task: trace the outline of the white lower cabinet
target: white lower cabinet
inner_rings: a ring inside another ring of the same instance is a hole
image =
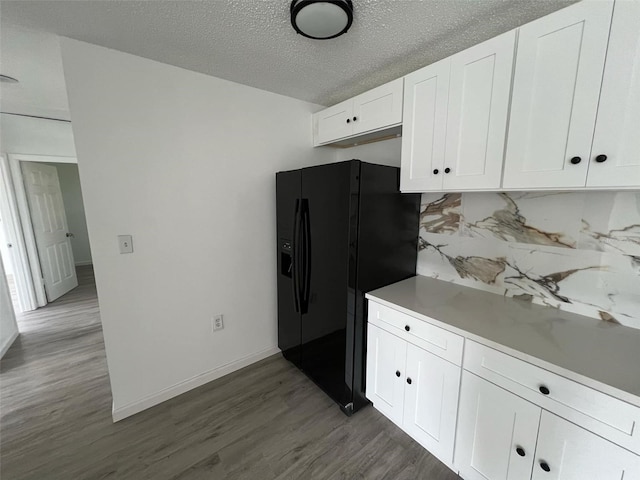
[[[460,377],[461,368],[453,364],[413,345],[409,344],[407,350],[405,401],[402,428],[411,436],[433,454],[448,464],[452,464]]]
[[[458,418],[458,424],[454,466],[459,470],[462,477],[467,480],[522,480],[531,478],[541,408],[466,371],[463,371]]]
[[[447,465],[452,465],[460,374],[461,368],[386,331],[369,323],[368,327],[366,392],[367,398],[373,402],[374,407],[390,419]]]
[[[548,412],[543,411],[538,438],[538,444],[532,478],[534,480],[617,480],[640,479],[640,457],[602,438]]]
[[[401,426],[404,406],[405,384],[405,371],[407,342],[382,329],[368,324],[367,351],[366,395],[376,408],[395,423]]]

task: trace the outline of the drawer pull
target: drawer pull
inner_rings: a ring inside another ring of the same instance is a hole
[[[413,383],[412,382],[411,378],[407,378],[407,380],[406,380],[409,385]]]
[[[517,454],[522,457],[525,457],[525,450],[521,447],[518,446],[516,449]]]
[[[410,330],[410,326],[407,325],[404,327],[407,332],[411,331]]]
[[[549,388],[544,385],[540,385],[542,386],[539,386],[539,390],[542,394],[547,395],[549,395],[550,391]]]
[[[545,461],[541,461],[540,464],[541,469],[546,472],[549,472],[550,470],[550,466]]]
[[[401,372],[400,371],[396,371],[395,373],[397,377],[400,377],[401,376]]]

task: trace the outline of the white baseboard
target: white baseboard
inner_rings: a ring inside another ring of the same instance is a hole
[[[274,347],[268,349],[255,353],[191,378],[162,390],[155,394],[146,397],[140,400],[118,408],[112,407],[112,416],[114,423],[151,407],[219,378],[280,352],[280,348]]]
[[[93,264],[91,260],[89,261],[83,261],[75,262],[75,266],[86,266],[91,265]]]
[[[19,335],[19,331],[15,331],[5,342],[4,345],[0,346],[0,357],[1,359],[8,350]]]

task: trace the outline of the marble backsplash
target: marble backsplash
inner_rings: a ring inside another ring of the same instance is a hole
[[[417,270],[419,274],[498,293],[636,328],[640,328],[640,192],[535,192],[513,193],[477,193],[423,194],[421,208],[419,249]]]

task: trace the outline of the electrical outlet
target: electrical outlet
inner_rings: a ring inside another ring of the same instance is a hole
[[[220,330],[224,328],[223,318],[223,314],[217,314],[219,315],[215,315],[212,319],[212,331]]]

